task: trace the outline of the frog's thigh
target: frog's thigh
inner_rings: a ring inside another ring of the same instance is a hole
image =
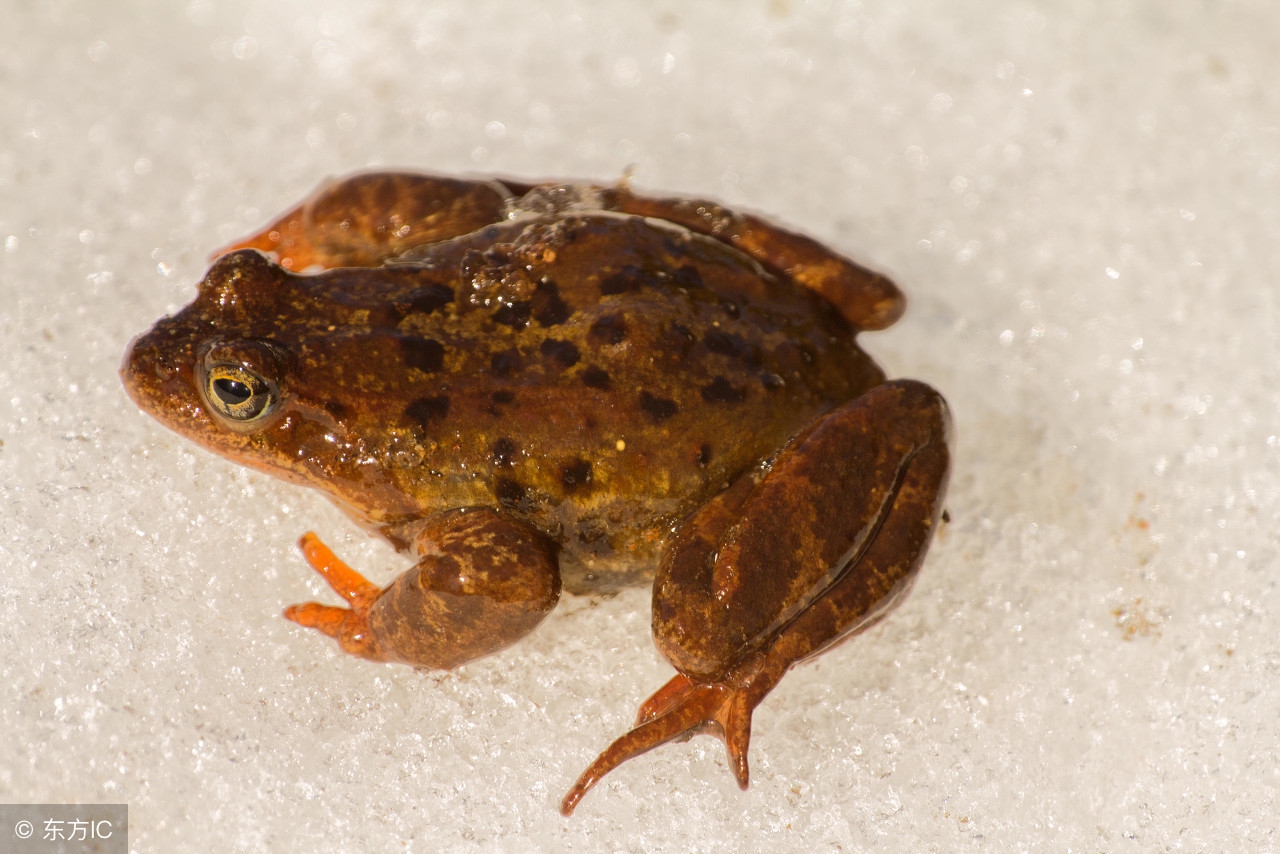
[[[678,670],[696,681],[716,681],[752,652],[761,651],[780,670],[867,625],[898,599],[916,573],[940,516],[949,469],[949,414],[944,400],[931,387],[911,380],[883,384],[818,421],[787,446],[759,484],[739,484],[689,518],[680,529],[659,569],[654,589],[653,628],[659,648]]]
[[[297,272],[317,265],[324,268],[376,266],[413,248],[464,235],[504,219],[508,191],[501,184],[403,172],[367,172],[325,183],[301,204],[281,215],[262,231],[222,251],[249,247],[277,254],[282,265]]]
[[[519,521],[487,507],[449,511],[433,518],[415,540],[421,560],[389,586],[370,608],[369,625],[378,642],[400,660],[424,666],[448,669],[507,647],[532,630],[554,608],[560,593],[560,577],[553,547],[541,534]]]
[[[753,215],[731,211],[709,201],[690,199],[665,199],[636,195],[624,186],[600,189],[606,207],[612,210],[670,221],[733,246],[772,270],[819,294],[829,302],[855,327],[865,330],[883,329],[895,322],[905,309],[905,298],[895,284],[885,276],[866,269],[814,240]]]

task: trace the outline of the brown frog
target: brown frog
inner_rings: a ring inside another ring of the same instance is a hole
[[[136,403],[174,430],[233,460],[324,491],[355,518],[417,558],[415,566],[382,590],[342,563],[310,533],[300,541],[306,558],[350,607],[296,604],[284,616],[333,637],[349,652],[369,659],[448,669],[505,647],[531,631],[554,607],[561,592],[600,593],[651,580],[655,643],[679,673],[640,707],[638,723],[600,754],[563,799],[566,816],[593,784],[622,761],[668,741],[708,730],[724,739],[738,784],[746,788],[751,713],[789,668],[871,625],[908,590],[939,521],[949,468],[949,415],[938,392],[916,381],[889,381],[855,343],[856,332],[884,328],[900,317],[905,301],[893,284],[800,235],[708,202],[644,197],[626,187],[460,180],[403,173],[370,173],[331,183],[261,233],[217,258],[191,304],[133,341],[121,370]]]

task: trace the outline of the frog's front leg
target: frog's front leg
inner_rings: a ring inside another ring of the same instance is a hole
[[[750,473],[683,523],[661,564],[654,587],[653,626],[656,644],[680,673],[642,705],[636,727],[609,746],[583,774],[564,799],[561,811],[568,815],[588,789],[621,762],[668,741],[708,730],[724,739],[734,775],[744,789],[748,781],[747,755],[752,711],[791,666],[870,626],[907,591],[939,522],[949,470],[949,417],[946,403],[932,388],[912,380],[887,383],[822,418],[791,441],[762,478]]]
[[[350,605],[349,609],[312,603],[290,606],[283,616],[335,638],[346,652],[372,660],[400,662],[447,670],[507,647],[532,630],[554,608],[560,593],[560,576],[553,547],[542,535],[520,522],[485,507],[448,511],[432,518],[414,540],[420,561],[385,589],[378,588],[334,556],[312,533],[304,536],[300,543],[307,560]]]
[[[493,181],[475,181],[403,172],[371,172],[356,174],[324,184],[302,203],[286,212],[260,232],[216,252],[215,257],[237,249],[251,248],[275,254],[283,267],[299,272],[311,267],[374,267],[411,249],[469,233],[504,219],[509,189]]]

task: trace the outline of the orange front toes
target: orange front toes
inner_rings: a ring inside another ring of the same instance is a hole
[[[350,608],[329,606],[313,602],[289,606],[283,613],[284,617],[303,626],[314,629],[338,641],[343,650],[353,655],[375,661],[386,661],[392,658],[377,640],[369,625],[369,610],[383,591],[339,559],[313,533],[309,532],[300,539],[299,544],[308,563],[321,575],[331,588],[350,603]]]
[[[310,566],[321,575],[330,587],[349,602],[353,608],[368,608],[383,590],[369,581],[336,556],[313,532],[307,532],[298,540],[298,545]]]
[[[749,781],[748,754],[752,710],[755,704],[743,689],[722,683],[695,683],[682,675],[677,675],[642,705],[638,725],[612,743],[583,773],[561,802],[561,813],[569,817],[583,796],[604,776],[622,763],[666,742],[704,732],[715,734],[725,743],[732,771],[740,787],[746,789]]]
[[[385,661],[392,660],[382,648],[369,628],[367,611],[328,606],[313,602],[290,606],[284,610],[282,616],[303,626],[315,629],[336,640],[344,651],[352,655],[374,661]]]

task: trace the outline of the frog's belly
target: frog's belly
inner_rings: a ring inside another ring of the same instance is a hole
[[[559,560],[563,590],[574,594],[611,593],[626,587],[650,584],[672,531],[697,502],[693,499],[682,501],[658,501],[617,498],[594,505],[563,504],[558,508]]]
[[[561,550],[559,561],[563,590],[576,595],[601,594],[614,593],[624,588],[651,584],[657,565],[657,557],[641,559],[633,555],[615,555],[607,557],[586,556],[567,550]]]

